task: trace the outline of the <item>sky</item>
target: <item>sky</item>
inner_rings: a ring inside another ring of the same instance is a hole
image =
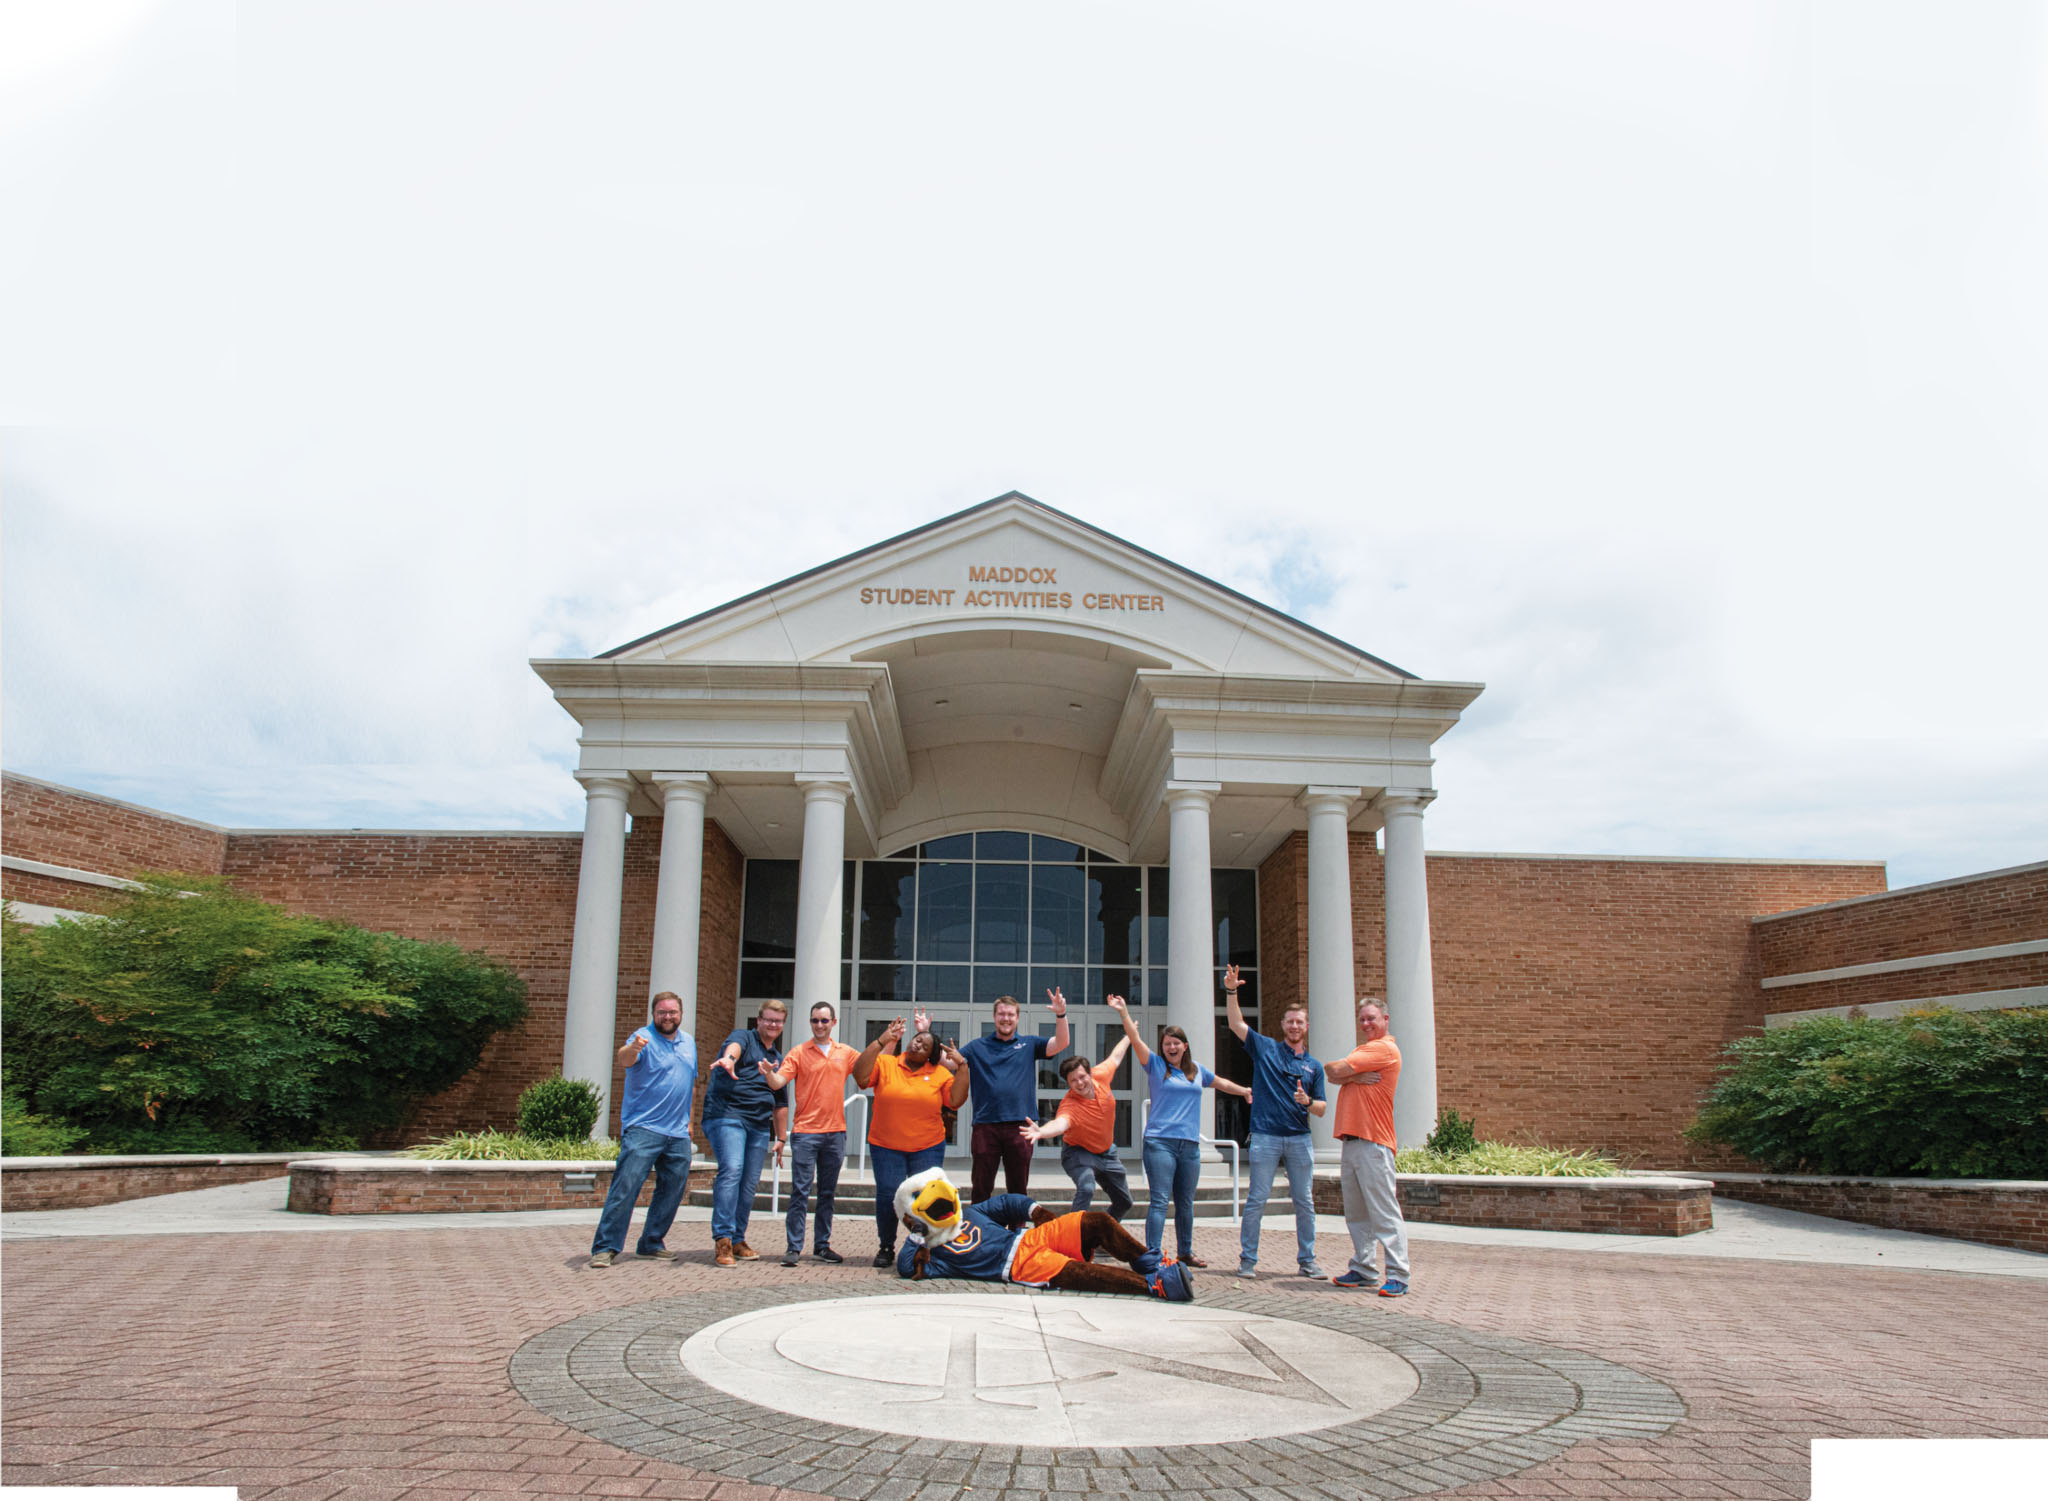
[[[1432,849],[1886,860],[1894,887],[2048,858],[2048,702],[2040,656],[2048,473],[2048,13],[2040,4],[1214,3],[712,7],[611,3],[185,4],[135,0],[0,0],[0,758],[9,769],[235,827],[579,828],[573,727],[525,662],[597,651],[1013,488],[1209,575],[1423,676],[1488,684],[1438,750]]]

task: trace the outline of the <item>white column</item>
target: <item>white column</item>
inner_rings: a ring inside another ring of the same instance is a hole
[[[808,1009],[822,1000],[838,1009],[839,989],[843,863],[845,858],[845,822],[850,789],[848,781],[829,780],[799,780],[805,801],[799,880],[793,1014],[787,1031],[789,1047],[808,1037]]]
[[[615,1041],[624,845],[630,780],[622,773],[578,773],[587,799],[566,1006],[563,1071],[567,1078],[588,1080],[597,1086],[601,1106],[592,1137],[610,1134],[610,1092]]]
[[[1212,911],[1210,808],[1221,786],[1211,783],[1169,783],[1165,795],[1169,811],[1169,844],[1168,1023],[1179,1026],[1187,1033],[1198,1060],[1214,1067],[1215,932]],[[1214,1137],[1214,1093],[1202,1093],[1200,1135]]]
[[[672,990],[682,1001],[682,1031],[695,1037],[698,990],[704,833],[710,779],[703,773],[661,773],[652,776],[661,796],[664,818],[654,919],[649,995]]]
[[[1308,817],[1308,912],[1307,1003],[1309,1010],[1308,1052],[1325,1063],[1345,1057],[1355,1045],[1356,999],[1348,825],[1351,808],[1361,789],[1311,786],[1300,799]],[[1334,1114],[1310,1118],[1314,1149],[1319,1161],[1335,1162],[1339,1154],[1334,1134]],[[1334,1086],[1329,1086],[1330,1110],[1334,1111]]]
[[[1427,789],[1387,789],[1377,800],[1385,819],[1384,853],[1387,990],[1391,1030],[1403,1056],[1394,1109],[1397,1140],[1402,1148],[1421,1145],[1434,1129],[1437,1115],[1437,1054],[1422,811],[1435,794]]]

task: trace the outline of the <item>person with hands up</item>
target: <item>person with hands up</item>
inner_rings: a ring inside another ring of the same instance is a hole
[[[844,1260],[831,1246],[836,1190],[846,1151],[845,1084],[858,1059],[857,1051],[833,1038],[837,1010],[830,1002],[818,1002],[809,1009],[810,1038],[789,1048],[779,1068],[762,1059],[757,1066],[771,1090],[794,1083],[795,1117],[790,1135],[791,1161],[791,1193],[785,1221],[786,1245],[781,1266],[796,1267],[803,1247],[813,1181],[818,1189],[813,1257],[832,1264]]]
[[[1114,1078],[1131,1046],[1129,1037],[1121,1039],[1099,1066],[1078,1055],[1062,1060],[1060,1074],[1068,1089],[1052,1120],[1041,1125],[1027,1125],[1026,1130],[1034,1144],[1050,1140],[1060,1140],[1062,1166],[1075,1186],[1072,1212],[1090,1211],[1098,1184],[1109,1196],[1111,1218],[1120,1220],[1132,1206],[1125,1169],[1117,1153],[1115,1139],[1116,1102],[1112,1093]]]
[[[1312,1192],[1313,1160],[1309,1118],[1322,1116],[1327,1108],[1323,1065],[1307,1052],[1308,1017],[1305,1005],[1291,1002],[1283,1011],[1277,1040],[1248,1025],[1240,1006],[1241,979],[1237,965],[1227,966],[1222,982],[1226,997],[1228,1024],[1250,1052],[1253,1068],[1249,1141],[1250,1183],[1241,1221],[1239,1278],[1255,1277],[1264,1209],[1279,1171],[1285,1168],[1295,1219],[1298,1270],[1302,1276],[1320,1280],[1326,1276],[1315,1255],[1315,1214]]]
[[[789,1088],[770,1083],[784,1061],[780,1045],[789,1009],[785,1001],[761,1000],[754,1027],[731,1032],[710,1068],[703,1110],[703,1128],[719,1163],[713,1191],[712,1229],[715,1264],[723,1268],[758,1256],[745,1239],[760,1174],[771,1149],[780,1163],[788,1129]]]
[[[635,1253],[653,1259],[674,1259],[664,1242],[686,1190],[691,1162],[690,1114],[698,1061],[695,1039],[681,1031],[682,1005],[676,993],[664,991],[652,998],[649,1025],[635,1030],[615,1057],[625,1072],[621,1111],[620,1151],[594,1238],[589,1266],[594,1269],[610,1268],[622,1250],[635,1203],[650,1170],[655,1173],[655,1185]]]
[[[959,1052],[933,1034],[928,1014],[914,1012],[915,1031],[904,1044],[905,1023],[896,1017],[857,1058],[852,1072],[857,1085],[874,1090],[868,1141],[873,1163],[879,1248],[872,1263],[877,1268],[894,1265],[899,1220],[894,1207],[895,1188],[907,1177],[941,1165],[950,1128],[947,1115],[966,1100],[969,1087],[968,1065]]]
[[[1192,1267],[1204,1267],[1208,1264],[1192,1254],[1193,1199],[1200,1172],[1200,1095],[1206,1087],[1249,1100],[1253,1090],[1215,1075],[1212,1070],[1197,1063],[1184,1030],[1176,1025],[1164,1027],[1157,1051],[1146,1045],[1122,997],[1111,995],[1105,1001],[1118,1013],[1139,1065],[1147,1074],[1150,1102],[1143,1146],[1143,1160],[1148,1183],[1147,1247],[1154,1254],[1161,1250],[1169,1201],[1174,1217],[1179,1260]]]
[[[1018,1035],[1020,1008],[1014,996],[1000,996],[993,1002],[994,1033],[968,1042],[961,1051],[974,1070],[971,1201],[978,1204],[993,1195],[998,1165],[1004,1172],[1006,1192],[1023,1195],[1027,1190],[1034,1143],[1024,1128],[1037,1122],[1036,1075],[1038,1060],[1064,1052],[1070,1040],[1063,992],[1054,988],[1046,992],[1056,1024],[1051,1038]]]

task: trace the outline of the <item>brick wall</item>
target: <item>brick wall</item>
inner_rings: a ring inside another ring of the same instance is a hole
[[[1626,1178],[1537,1181],[1398,1174],[1397,1193],[1405,1219],[1421,1222],[1499,1228],[1633,1235],[1682,1236],[1712,1229],[1712,1186],[1704,1181],[1681,1188],[1663,1182],[1654,1186]],[[1316,1176],[1313,1195],[1318,1213],[1342,1214],[1342,1191],[1336,1176]]]
[[[286,1207],[298,1213],[351,1214],[494,1212],[563,1209],[593,1209],[604,1205],[614,1169],[610,1163],[591,1163],[592,1185],[570,1192],[562,1164],[547,1164],[434,1162],[362,1167],[299,1163],[292,1171]],[[692,1164],[692,1185],[708,1182],[712,1169],[707,1165]],[[642,1207],[649,1203],[655,1184],[650,1176],[635,1202]]]
[[[0,774],[0,844],[8,855],[115,876],[131,876],[140,871],[170,871],[199,874],[220,874],[228,835],[221,829],[12,773]]]
[[[1752,924],[1761,976],[1777,976],[2048,938],[2048,862],[1886,894],[1877,898],[1760,918]],[[2033,954],[1772,988],[1763,992],[1768,1012],[1791,1012],[2048,984],[2048,954]]]
[[[280,1156],[273,1161],[238,1161],[227,1159],[199,1162],[182,1159],[166,1164],[95,1164],[88,1157],[60,1168],[15,1166],[0,1174],[0,1212],[8,1213],[90,1207],[140,1198],[286,1176],[287,1162]]]
[[[103,911],[107,903],[119,897],[120,890],[92,883],[67,880],[38,873],[14,870],[0,870],[0,899],[48,906],[71,911]]]
[[[1722,1197],[1890,1228],[2048,1253],[2048,1184],[2005,1182],[1982,1183],[1836,1179],[1806,1176],[1716,1175],[1713,1191]]]

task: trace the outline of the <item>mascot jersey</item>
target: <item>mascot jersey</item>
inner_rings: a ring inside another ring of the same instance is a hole
[[[992,1281],[1014,1280],[1010,1276],[1019,1243],[1029,1224],[1035,1201],[1025,1194],[1004,1194],[963,1209],[960,1230],[944,1244],[930,1246],[924,1275],[929,1279],[945,1277]],[[897,1254],[897,1269],[900,1277],[911,1278],[918,1245],[907,1240]],[[1042,1281],[1034,1280],[1028,1285],[1043,1285]]]

